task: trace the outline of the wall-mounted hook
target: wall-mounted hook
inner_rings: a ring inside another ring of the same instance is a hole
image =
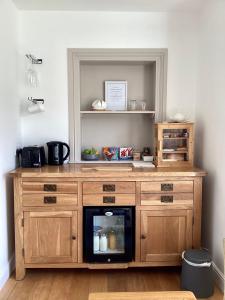
[[[35,104],[42,103],[40,104],[44,104],[44,99],[35,99],[31,97],[28,97],[28,101],[30,101]]]
[[[30,60],[32,64],[42,64],[43,60],[42,59],[38,59],[32,55],[30,54],[26,54],[26,57]]]
[[[28,100],[30,103],[27,108],[29,113],[37,113],[44,112],[45,110],[44,103],[44,99],[35,99],[31,97],[28,97]]]

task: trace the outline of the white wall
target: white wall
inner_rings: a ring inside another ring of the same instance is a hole
[[[13,216],[13,209],[12,180],[7,173],[15,167],[15,153],[19,140],[19,103],[17,95],[17,63],[18,59],[17,48],[17,11],[10,0],[1,0],[0,3],[0,139],[1,143],[0,152],[0,288],[9,277],[10,269],[13,265],[14,240],[13,235],[13,229],[14,225]]]
[[[224,230],[225,186],[223,182],[225,166],[224,150],[225,146],[222,131],[224,129],[225,93],[224,55],[225,51],[224,33],[225,23],[225,5],[223,0],[214,0],[212,5],[207,7],[202,15],[200,34],[198,20],[199,16],[190,14],[146,13],[64,12],[19,12],[19,35],[20,39],[19,50],[21,65],[18,79],[20,88],[20,100],[22,107],[27,96],[40,97],[46,98],[46,112],[35,115],[29,115],[22,111],[22,139],[23,145],[42,143],[52,139],[68,140],[67,69],[67,48],[136,48],[143,48],[164,47],[169,49],[167,115],[170,115],[177,111],[181,111],[191,119],[195,116],[195,104],[196,102],[197,137],[197,161],[210,173],[206,179],[203,210],[204,224],[203,230],[204,238],[204,244],[213,252],[213,259],[219,270],[223,270],[222,251],[222,239],[225,235]],[[16,76],[17,48],[17,13],[10,1],[2,0],[0,4],[0,73],[0,136],[2,144],[0,150],[0,195],[1,199],[0,218],[0,245],[6,245],[0,248],[0,286],[8,274],[8,265],[12,252],[12,227],[13,221],[11,180],[6,180],[5,173],[14,167],[14,154],[19,141],[18,104],[16,94],[17,80]],[[36,67],[40,74],[41,84],[37,89],[28,88],[25,83],[25,70],[26,64],[25,53],[31,53],[43,59],[43,64]],[[200,53],[198,58],[197,54],[198,46],[197,41],[200,37]],[[199,72],[199,81],[197,74],[198,59],[200,61]]]
[[[41,85],[38,89],[29,89],[21,82],[20,96],[22,103],[29,96],[46,98],[46,112],[36,115],[30,115],[24,114],[22,122],[23,145],[42,143],[55,139],[68,141],[68,111],[67,80],[67,48],[135,48],[157,48],[164,47],[169,49],[168,84],[168,116],[179,110],[192,119],[194,115],[194,105],[196,98],[196,38],[196,22],[197,16],[189,14],[147,13],[118,13],[96,12],[29,12],[25,11],[20,13],[21,25],[21,39],[20,52],[22,61],[21,70],[21,77],[24,72],[25,61],[24,54],[30,52],[43,59],[43,65],[36,67],[40,71]]]
[[[200,21],[199,70],[198,93],[196,107],[196,115],[197,129],[196,133],[197,151],[197,163],[201,166],[208,172],[208,176],[206,177],[204,187],[203,210],[203,245],[212,251],[213,260],[216,266],[217,278],[222,286],[223,268],[223,238],[225,238],[225,140],[224,136],[225,124],[225,0],[215,0],[209,1],[202,14]]]

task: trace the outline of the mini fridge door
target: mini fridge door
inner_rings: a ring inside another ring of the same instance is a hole
[[[135,226],[134,221],[134,207],[84,207],[84,231],[83,235],[84,247],[84,258],[86,262],[102,262],[106,263],[117,262],[127,262],[132,261],[134,254],[134,230]]]

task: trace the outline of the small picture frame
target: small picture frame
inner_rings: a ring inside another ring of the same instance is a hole
[[[118,160],[119,160],[119,147],[103,147],[102,151],[104,159],[109,161]]]
[[[105,81],[105,101],[107,106],[107,110],[118,111],[128,110],[127,109],[127,81],[123,80],[119,81]]]
[[[120,155],[119,153],[120,160],[131,160],[133,157],[133,148],[131,147],[121,147],[120,150]]]

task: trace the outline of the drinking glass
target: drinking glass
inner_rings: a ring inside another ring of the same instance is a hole
[[[146,102],[144,101],[140,101],[140,110],[145,111],[146,109]]]
[[[32,87],[37,87],[39,82],[38,77],[38,75],[35,69],[31,66],[30,66],[27,71],[26,73],[27,81],[28,85]]]
[[[129,110],[131,111],[135,111],[137,109],[137,105],[136,100],[130,100],[129,103]]]

